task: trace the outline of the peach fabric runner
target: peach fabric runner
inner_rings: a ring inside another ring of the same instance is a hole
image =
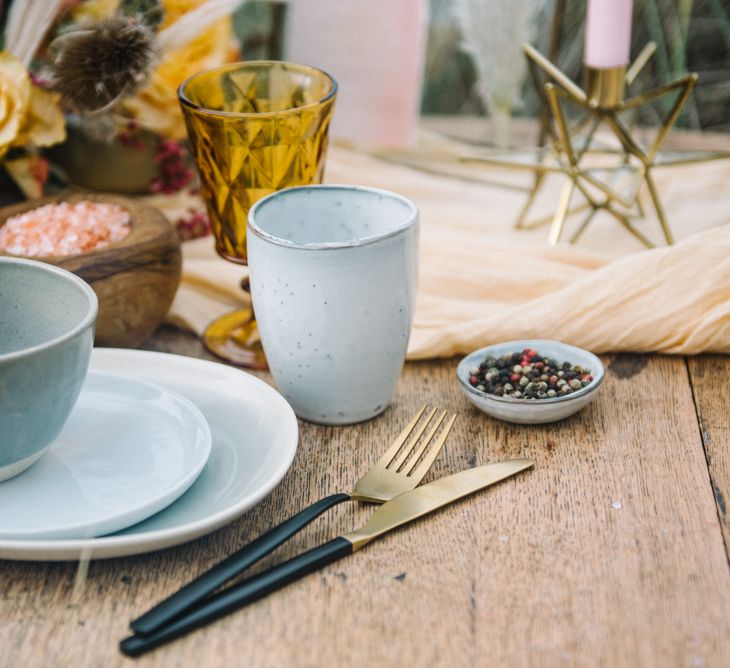
[[[554,338],[596,351],[654,351],[668,353],[730,352],[730,187],[730,160],[658,169],[655,176],[677,241],[676,245],[646,250],[611,218],[598,214],[578,245],[548,246],[546,226],[522,232],[511,227],[525,197],[524,187],[530,183],[530,175],[476,165],[462,165],[454,158],[463,148],[449,141],[426,136],[416,169],[400,164],[404,156],[375,156],[342,147],[331,147],[327,170],[327,182],[369,185],[396,191],[414,200],[421,212],[420,284],[409,352],[410,359],[450,356],[496,342],[520,338]],[[245,297],[238,284],[245,270],[220,260],[213,251],[211,238],[184,243],[183,281],[168,319],[172,323],[199,333],[217,315],[240,306]],[[562,182],[555,176],[537,206],[536,216],[552,213]],[[651,217],[636,224],[649,237],[660,243],[659,223]]]

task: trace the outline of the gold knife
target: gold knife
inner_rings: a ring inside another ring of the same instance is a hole
[[[434,511],[457,500],[534,466],[534,461],[529,459],[515,459],[502,461],[463,471],[453,474],[399,495],[376,510],[363,527],[342,537],[352,545],[351,552],[356,552],[373,540],[392,530]]]
[[[132,636],[120,642],[120,649],[126,655],[137,656],[211,622],[264,596],[324,566],[361,549],[367,544],[388,532],[464,497],[534,466],[534,461],[529,459],[514,459],[489,464],[450,475],[402,494],[383,504],[360,529],[339,537],[227,589],[206,599],[198,607],[186,612],[153,634]]]

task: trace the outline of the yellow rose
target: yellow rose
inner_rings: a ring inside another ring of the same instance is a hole
[[[60,107],[60,95],[45,91],[32,84],[27,71],[20,61],[7,52],[0,52],[0,159],[4,156],[9,148],[28,145],[38,147],[48,146],[64,140],[66,135],[64,120]]]
[[[231,60],[233,32],[231,18],[225,18],[214,23],[181,49],[167,53],[152,72],[149,83],[137,94],[125,102],[125,107],[144,128],[171,138],[180,139],[185,137],[185,128],[177,98],[177,89],[184,80],[195,73],[221,65]],[[165,0],[163,4],[165,13],[162,29],[174,23],[180,16],[202,4],[204,0]]]
[[[207,0],[163,0],[164,18],[161,28],[165,28],[173,23],[184,14],[194,9],[203,4]]]
[[[0,51],[0,158],[2,158],[10,147],[17,139],[24,121],[31,94],[31,83],[27,71],[20,61],[8,53]]]
[[[87,0],[75,7],[72,14],[75,21],[88,20],[97,20],[107,18],[116,12],[119,4],[119,0]]]
[[[61,94],[47,91],[31,84],[31,94],[24,121],[14,145],[31,145],[37,147],[46,147],[62,142],[66,139],[65,121],[61,108]]]

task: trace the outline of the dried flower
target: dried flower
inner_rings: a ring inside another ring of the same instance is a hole
[[[538,29],[537,17],[546,0],[512,0],[508,2],[496,2],[492,0],[454,0],[455,15],[462,34],[461,49],[472,57],[478,77],[477,90],[496,126],[496,143],[505,147],[508,140],[508,125],[511,112],[520,99],[521,87],[527,68],[521,49],[522,42],[531,42]]]
[[[37,147],[49,146],[65,139],[65,128],[63,116],[60,110],[59,95],[42,90],[33,84],[26,69],[18,59],[6,52],[0,52],[0,159],[12,147],[30,146]]]
[[[229,62],[234,54],[231,47],[234,37],[231,18],[227,17],[218,20],[180,48],[164,52],[160,61],[153,71],[148,84],[134,96],[125,100],[124,107],[144,128],[174,139],[184,139],[186,133],[177,98],[177,89],[184,80],[193,74]],[[165,18],[162,25],[163,30],[173,25],[186,13],[203,4],[203,0],[164,0]]]
[[[186,216],[181,216],[175,223],[177,234],[181,241],[186,241],[206,236],[211,234],[209,217],[206,212],[193,208],[189,208]]]
[[[155,156],[158,167],[159,176],[152,181],[150,188],[152,192],[158,192],[169,194],[179,191],[186,187],[193,178],[194,174],[184,161],[185,152],[181,144],[173,140],[164,139],[159,142]]]
[[[154,44],[154,33],[146,26],[129,18],[117,16],[92,23],[82,24],[59,37],[50,45],[54,57],[53,66],[55,87],[61,92],[68,103],[81,111],[96,112],[109,108],[123,98],[132,95],[146,84],[151,69],[157,60]]]
[[[17,137],[23,122],[30,96],[30,83],[26,69],[19,60],[7,53],[0,53],[0,159]]]

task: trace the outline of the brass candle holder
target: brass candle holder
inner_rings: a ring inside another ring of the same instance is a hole
[[[599,211],[607,212],[644,245],[651,248],[654,244],[632,224],[632,220],[646,215],[639,194],[646,190],[667,244],[673,244],[673,238],[653,175],[654,168],[730,157],[730,152],[661,152],[662,146],[696,83],[698,76],[693,73],[626,99],[625,92],[653,55],[657,45],[650,41],[630,66],[601,69],[585,67],[584,89],[574,82],[547,58],[529,44],[522,45],[540,103],[541,137],[546,137],[547,143],[526,156],[521,152],[467,156],[465,160],[533,171],[535,176],[525,204],[520,212],[515,227],[520,228],[534,227],[547,221],[528,224],[526,219],[547,174],[558,173],[567,178],[550,224],[549,243],[554,244],[561,240],[568,214],[587,211],[569,241],[576,242]],[[644,106],[676,91],[678,96],[665,115],[654,139],[645,146],[635,137],[639,110]],[[596,132],[600,126],[607,127],[617,140],[618,148],[596,141]],[[577,107],[584,113],[579,122],[571,124],[566,113],[566,105]],[[576,191],[586,200],[582,206],[574,207],[571,202]],[[611,164],[595,167],[597,157]]]
[[[610,68],[594,68],[587,65],[584,72],[584,84],[587,100],[590,107],[607,109],[619,107],[624,98],[626,71],[626,67],[622,66]]]

